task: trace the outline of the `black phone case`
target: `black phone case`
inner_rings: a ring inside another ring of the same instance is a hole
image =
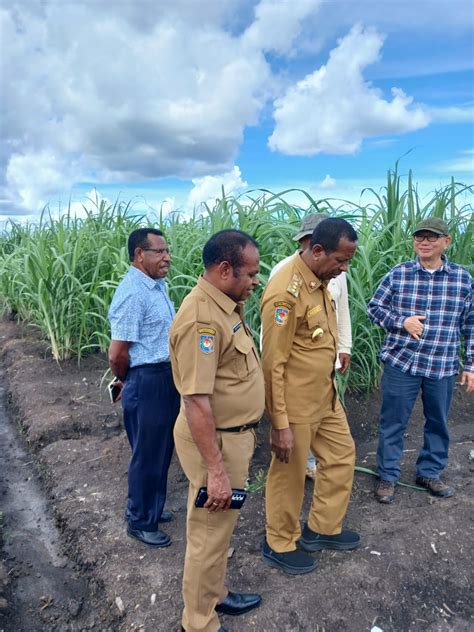
[[[245,501],[247,494],[245,490],[236,488],[232,488],[232,498],[231,503],[229,509],[240,509]],[[198,508],[202,508],[208,499],[207,488],[205,487],[201,487],[198,492],[195,502],[195,506]]]

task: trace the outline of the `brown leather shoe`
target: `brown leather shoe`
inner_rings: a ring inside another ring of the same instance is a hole
[[[380,479],[376,485],[374,494],[377,501],[383,504],[391,504],[395,499],[395,483],[391,481],[388,481]]]
[[[454,490],[439,479],[433,479],[421,477],[416,477],[416,484],[427,489],[431,495],[438,497],[443,497],[445,498],[453,496]]]

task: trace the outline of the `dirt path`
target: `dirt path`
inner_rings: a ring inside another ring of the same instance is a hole
[[[94,623],[95,617],[91,609],[82,609],[84,604],[91,603],[87,579],[78,573],[74,563],[61,554],[60,537],[39,482],[32,457],[26,450],[21,437],[6,413],[4,403],[4,390],[0,387],[0,452],[3,456],[2,477],[0,484],[0,493],[2,500],[2,525],[4,569],[9,579],[6,595],[8,606],[8,615],[2,623],[4,631],[17,632],[21,630],[68,630],[86,628]],[[73,627],[67,624],[74,622]]]
[[[59,367],[49,358],[44,346],[27,330],[7,321],[0,324],[0,353],[11,412],[22,424],[32,455],[15,457],[13,461],[35,460],[40,470],[49,509],[37,506],[31,525],[47,549],[48,532],[54,540],[53,528],[40,529],[50,510],[60,534],[60,548],[47,565],[39,558],[11,554],[7,544],[2,551],[8,572],[21,564],[21,574],[13,573],[9,594],[14,603],[15,628],[0,611],[0,629],[21,632],[95,630],[161,632],[179,631],[181,604],[180,586],[185,542],[186,481],[176,460],[172,461],[168,507],[175,512],[175,520],[165,527],[173,539],[173,546],[156,552],[126,537],[122,515],[126,494],[126,473],[129,450],[122,428],[120,409],[111,406],[99,384],[106,366],[104,357],[87,357],[80,369],[72,362]],[[223,618],[223,625],[231,632],[261,631],[352,632],[370,631],[375,624],[385,632],[452,631],[460,632],[472,629],[473,610],[470,595],[472,524],[472,464],[468,458],[473,445],[470,423],[472,401],[457,389],[451,417],[452,448],[446,479],[457,489],[454,498],[439,502],[423,492],[400,488],[396,504],[382,508],[372,498],[373,478],[358,473],[346,523],[363,534],[362,549],[351,553],[322,553],[317,572],[303,577],[290,577],[262,564],[260,550],[264,532],[263,494],[252,494],[240,518],[233,542],[235,553],[229,561],[229,585],[237,590],[260,591],[265,599],[260,609],[239,619]],[[347,400],[349,418],[358,447],[358,464],[374,468],[377,396]],[[43,611],[37,599],[53,592],[52,588],[38,589],[29,600],[38,619],[33,624],[21,600],[22,587],[55,571],[69,573],[72,594],[67,590]],[[411,482],[421,434],[420,413],[418,408],[405,447],[404,479]],[[262,426],[252,471],[253,475],[268,464],[267,429]],[[9,532],[15,541],[29,539],[16,526]],[[13,526],[13,511],[4,505],[5,523]],[[48,611],[56,617],[53,622],[38,618]],[[64,567],[62,555],[69,560]]]

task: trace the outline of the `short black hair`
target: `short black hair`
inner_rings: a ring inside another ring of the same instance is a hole
[[[356,242],[358,238],[357,233],[349,222],[341,218],[328,218],[319,223],[314,230],[311,238],[310,247],[312,248],[318,244],[323,248],[326,253],[333,252],[337,250],[341,238],[345,238],[351,242]]]
[[[258,248],[258,243],[249,235],[243,231],[232,229],[226,229],[216,233],[208,240],[204,246],[202,255],[205,270],[226,260],[236,271],[242,264],[242,252],[249,242]]]
[[[134,230],[129,236],[128,241],[128,248],[129,258],[132,263],[134,261],[135,253],[135,249],[139,247],[140,248],[145,249],[149,247],[149,243],[147,238],[148,234],[153,234],[159,236],[164,236],[162,231],[158,229],[152,228],[142,228]]]

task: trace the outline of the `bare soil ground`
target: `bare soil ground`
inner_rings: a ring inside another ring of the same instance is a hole
[[[24,476],[35,464],[47,502],[47,509],[37,508],[39,524],[45,512],[54,516],[64,562],[46,570],[39,551],[25,542],[25,555],[10,556],[6,546],[3,551],[4,572],[11,578],[5,592],[10,608],[0,611],[0,630],[20,632],[97,630],[113,632],[169,632],[180,630],[182,568],[185,548],[186,481],[176,458],[171,465],[168,508],[175,512],[175,520],[164,528],[174,540],[170,548],[154,551],[126,536],[123,518],[127,483],[126,476],[129,448],[122,426],[120,406],[112,406],[100,381],[106,369],[106,359],[98,355],[86,358],[79,369],[74,361],[57,366],[32,330],[8,321],[0,322],[0,358],[11,418],[18,423],[31,455]],[[362,533],[362,548],[353,552],[322,552],[316,573],[294,578],[264,565],[259,554],[264,534],[263,493],[252,493],[241,514],[232,544],[235,551],[229,562],[228,583],[235,590],[262,592],[264,601],[260,609],[238,618],[222,617],[222,624],[230,631],[363,632],[376,625],[385,632],[457,631],[473,630],[473,610],[470,587],[473,520],[472,473],[474,465],[468,458],[473,447],[471,398],[457,387],[451,413],[452,448],[445,479],[456,488],[455,497],[445,500],[432,499],[427,493],[399,487],[395,504],[383,507],[373,500],[373,477],[357,473],[346,524]],[[357,446],[359,465],[375,468],[376,428],[379,405],[377,392],[370,397],[346,397],[348,416]],[[418,402],[406,441],[402,480],[413,482],[416,451],[421,442],[422,416]],[[50,584],[50,593],[26,601],[19,598],[20,579],[65,571],[64,580]],[[269,464],[268,427],[262,423],[251,476]],[[14,538],[9,512],[3,509],[3,532]],[[4,484],[4,501],[16,492]],[[307,482],[306,512],[312,486]],[[8,472],[9,462],[5,457],[3,466]]]

